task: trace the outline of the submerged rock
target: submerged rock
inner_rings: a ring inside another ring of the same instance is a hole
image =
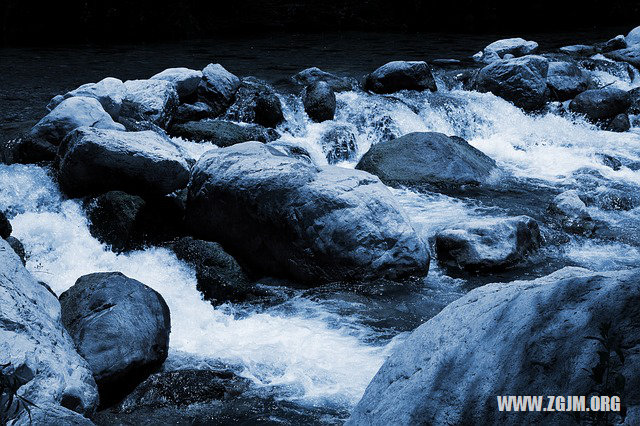
[[[58,152],[59,162],[58,178],[63,191],[71,196],[80,196],[112,190],[122,190],[136,194],[149,194],[164,195],[185,187],[189,178],[189,167],[181,152],[170,139],[161,136],[153,131],[127,132],[82,127],[75,130],[65,139]]]
[[[393,93],[402,90],[412,90],[421,91],[425,90],[436,91],[437,87],[429,66],[424,61],[393,61],[382,66],[370,74],[366,76],[364,84],[364,89],[381,94]]]
[[[121,113],[122,117],[138,121],[146,122],[150,122],[164,129],[171,120],[173,114],[179,103],[179,99],[174,84],[168,81],[151,79],[149,80],[129,80],[124,83],[127,91],[122,104]]]
[[[343,161],[348,161],[355,158],[357,149],[357,142],[353,127],[346,125],[339,124],[329,128],[329,129],[322,134],[320,141],[323,150],[329,164],[334,164]]]
[[[82,416],[75,414],[91,415],[97,406],[98,396],[95,382],[85,360],[79,356],[69,335],[64,328],[60,318],[60,305],[56,297],[36,281],[23,266],[21,261],[6,241],[0,239],[0,361],[2,374],[16,379],[21,384],[19,394],[38,406],[31,407],[32,417],[40,419],[46,418],[55,425],[57,419],[67,416],[82,420]],[[18,414],[18,419],[15,424],[29,424],[27,412],[23,411]]]
[[[573,233],[591,235],[595,229],[595,225],[589,213],[585,204],[580,197],[576,190],[568,190],[556,196],[551,203],[548,209],[551,213],[561,216],[561,226],[567,231]]]
[[[170,312],[162,296],[147,286],[118,272],[88,274],[80,277],[72,287],[59,296],[62,309],[62,321],[72,337],[81,356],[87,360],[100,391],[101,404],[105,406],[130,392],[134,387],[162,365],[167,356],[170,330]]]
[[[606,127],[606,130],[617,132],[625,132],[629,130],[631,126],[629,118],[627,114],[622,113],[617,115],[613,118],[609,122]]]
[[[437,233],[435,237],[435,244],[438,261],[449,268],[474,272],[484,272],[508,268],[524,260],[528,254],[535,251],[540,247],[542,240],[537,222],[528,216],[520,216],[511,218],[473,221],[459,228],[451,229],[446,229]]]
[[[336,109],[336,98],[335,94],[329,85],[330,84],[320,81],[306,87],[303,97],[303,102],[305,111],[312,120],[318,122],[322,122],[328,120],[333,120]]]
[[[293,76],[292,80],[296,83],[305,87],[320,81],[327,83],[334,92],[338,92],[354,90],[358,87],[358,82],[354,79],[346,77],[340,77],[322,70],[316,67],[312,67],[301,71]]]
[[[243,301],[251,294],[253,287],[250,283],[248,278],[236,260],[223,249],[218,243],[194,239],[190,237],[184,237],[172,244],[171,248],[178,258],[190,264],[195,268],[199,291],[203,294],[206,299],[219,304],[229,301],[238,302]]]
[[[570,99],[589,88],[590,80],[589,76],[579,68],[576,64],[569,62],[550,62],[547,77],[547,85],[551,91],[551,95],[555,100],[564,101]]]
[[[519,58],[497,61],[481,69],[473,80],[473,88],[481,92],[490,92],[526,110],[535,110],[543,107],[548,97],[549,91],[547,87],[548,60],[541,56],[529,55]]]
[[[280,100],[274,90],[265,83],[252,77],[249,77],[242,80],[240,86],[235,95],[235,99],[233,103],[227,110],[224,116],[225,119],[249,123],[255,123],[267,127],[274,128],[285,120]]]
[[[487,182],[496,167],[495,162],[483,153],[470,145],[463,139],[455,136],[449,137],[441,133],[429,132],[431,133],[412,133],[390,141],[380,142],[372,147],[361,159],[356,168],[374,174],[387,184],[392,185],[429,185],[439,188],[456,188],[462,185],[479,185]]]
[[[592,89],[581,93],[574,98],[569,105],[569,109],[573,112],[585,115],[589,120],[596,121],[612,118],[621,113],[625,112],[631,106],[631,100],[629,94],[623,90],[611,87],[600,89]]]
[[[151,77],[152,80],[164,80],[174,84],[175,88],[180,100],[185,100],[195,93],[202,79],[203,72],[181,67],[177,68],[169,68]]]
[[[220,242],[236,257],[259,273],[279,277],[287,277],[311,284],[341,280],[365,280],[378,277],[400,278],[410,275],[425,275],[428,269],[429,259],[428,251],[386,187],[375,177],[364,172],[329,166],[319,168],[285,155],[274,148],[257,142],[248,142],[227,148],[209,151],[203,155],[194,167],[190,185],[187,209],[187,222],[193,232],[203,239]]]
[[[116,121],[119,116],[123,100],[126,94],[126,88],[123,82],[116,78],[108,77],[96,83],[88,83],[81,86],[76,89],[65,94],[54,97],[47,106],[47,110],[51,111],[67,98],[74,97],[85,97],[94,98],[99,101],[106,112]]]
[[[369,385],[363,397],[352,413],[347,425],[478,424],[566,424],[569,418],[566,413],[539,411],[517,412],[499,411],[495,397],[501,395],[586,395],[586,407],[596,382],[590,377],[594,367],[600,365],[599,351],[604,350],[602,344],[589,336],[601,337],[608,323],[611,329],[607,332],[616,348],[636,345],[640,337],[640,298],[640,271],[594,272],[577,268],[566,268],[537,280],[484,285],[470,292],[450,305],[417,329],[403,342],[398,345]],[[625,358],[622,366],[615,350],[610,349],[605,352],[610,359],[608,374],[620,374],[626,381],[621,399],[628,409],[625,424],[637,424],[640,420],[640,354],[634,349],[621,349]],[[593,417],[588,413],[580,413],[582,421],[589,422]],[[610,412],[611,422],[617,422],[621,419]]]
[[[268,129],[256,124],[250,124],[242,125],[226,121],[218,120],[203,120],[201,121],[173,125],[169,132],[173,136],[178,136],[190,140],[198,142],[209,142],[221,147],[227,147],[236,144],[249,141],[270,142],[279,138],[280,136],[278,132],[272,129]]]
[[[240,79],[236,76],[228,71],[219,64],[210,64],[202,70],[203,76],[198,88],[198,96],[213,108],[215,115],[222,114],[233,101],[234,97],[240,86]]]

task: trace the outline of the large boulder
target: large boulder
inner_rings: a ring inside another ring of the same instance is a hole
[[[486,272],[505,269],[515,265],[525,259],[527,255],[540,247],[542,240],[538,224],[535,220],[527,216],[520,216],[511,218],[483,219],[469,222],[459,227],[442,230],[435,235],[435,245],[438,261],[450,269],[471,272]]]
[[[279,138],[279,133],[273,129],[268,129],[256,124],[238,124],[221,120],[201,120],[203,121],[190,122],[174,125],[170,130],[170,135],[180,137],[197,142],[209,142],[221,147],[227,147],[235,144],[249,141],[270,142]]]
[[[393,61],[382,66],[370,74],[366,76],[364,84],[364,89],[381,94],[393,93],[402,90],[414,90],[421,91],[425,90],[436,91],[437,87],[430,68],[424,61]]]
[[[253,77],[244,78],[236,93],[233,104],[229,106],[224,116],[225,119],[249,123],[255,123],[267,127],[274,128],[285,120],[280,100],[274,90],[265,83]]]
[[[631,105],[631,99],[629,95],[626,91],[612,87],[607,87],[602,89],[594,89],[585,91],[576,96],[569,105],[569,108],[572,112],[585,115],[589,120],[596,121],[612,118],[621,113],[625,112]]]
[[[463,139],[455,136],[449,137],[441,133],[430,132],[426,133],[418,133],[409,134],[393,140],[381,142],[373,146],[361,159],[356,168],[374,174],[387,184],[392,185],[426,185],[442,188],[458,187],[462,185],[478,185],[487,182],[496,167],[495,162],[483,153],[470,145]]]
[[[317,82],[322,81],[328,84],[334,92],[338,92],[355,90],[358,86],[357,80],[346,77],[340,77],[322,70],[316,67],[312,67],[301,71],[294,75],[291,79],[296,83],[305,87]]]
[[[483,92],[490,92],[526,110],[535,110],[543,107],[548,97],[547,79],[548,67],[548,60],[544,57],[533,55],[529,55],[518,58],[497,61],[481,69],[475,77],[472,84],[474,89]]]
[[[322,122],[328,120],[333,120],[336,109],[336,95],[327,82],[319,81],[306,87],[303,97],[303,103],[305,111],[311,120],[318,122]]]
[[[99,101],[106,112],[116,121],[119,116],[123,100],[126,94],[126,88],[123,82],[116,78],[108,77],[96,83],[87,83],[63,95],[59,95],[53,98],[46,108],[50,111],[56,107],[64,100],[70,97],[85,97],[94,98]]]
[[[28,139],[39,141],[56,146],[60,144],[67,134],[78,127],[85,126],[102,129],[125,130],[124,126],[118,123],[114,122],[110,115],[106,113],[99,101],[91,97],[74,96],[64,100],[34,126],[27,135]]]
[[[173,83],[180,100],[185,100],[195,93],[202,79],[202,71],[193,70],[188,68],[179,67],[177,68],[169,68],[151,77],[152,80],[164,80]]]
[[[589,76],[575,64],[570,62],[554,62],[549,63],[547,78],[547,84],[551,92],[551,96],[556,100],[563,101],[570,99],[589,88],[590,80]]]
[[[629,32],[625,38],[625,40],[628,46],[639,45],[640,45],[640,26],[633,28],[630,32]]]
[[[640,69],[640,44],[636,44],[624,49],[615,50],[610,52],[605,53],[605,56],[613,60],[627,62],[635,67]]]
[[[239,88],[241,83],[239,78],[233,74],[229,72],[219,64],[210,64],[202,70],[203,76],[198,88],[198,96],[213,108],[215,115],[218,115],[226,110],[229,105],[233,102],[235,95]]]
[[[425,246],[387,188],[375,177],[367,173],[333,166],[317,167],[285,155],[276,149],[258,142],[248,142],[227,148],[209,151],[203,155],[194,167],[190,184],[186,220],[192,231],[204,239],[219,242],[233,255],[260,274],[289,277],[310,284],[340,280],[365,280],[378,277],[401,278],[410,275],[426,275],[430,257]]]
[[[75,130],[65,139],[58,152],[58,176],[61,187],[69,196],[80,196],[112,190],[122,190],[135,194],[149,194],[164,195],[185,187],[189,178],[189,167],[181,152],[171,140],[152,131],[128,132],[81,127]]]
[[[628,409],[625,424],[638,424],[640,420],[640,354],[635,348],[640,340],[640,271],[597,272],[576,268],[565,268],[548,276],[531,281],[519,281],[486,285],[476,289],[454,302],[413,332],[405,341],[398,345],[369,385],[363,397],[352,413],[346,425],[408,425],[419,424],[440,425],[463,424],[504,425],[569,425],[577,414],[586,425],[600,422],[592,413],[570,413],[545,411],[550,399],[544,398],[539,411],[508,411],[499,409],[496,397],[511,395],[584,395],[586,408],[593,392],[609,396],[621,393],[621,401]],[[602,372],[610,376],[609,386],[597,385]],[[610,411],[608,423],[616,423],[621,419]],[[622,366],[617,351],[625,358]],[[601,368],[606,360],[606,371]]]
[[[496,59],[501,59],[505,58],[505,55],[511,55],[514,57],[518,57],[528,55],[533,53],[538,49],[538,44],[534,41],[528,41],[521,38],[510,38],[508,39],[501,39],[489,44],[484,48],[482,58],[484,62],[492,62]]]
[[[138,281],[127,277],[118,272],[88,274],[80,277],[73,286],[59,296],[62,310],[62,321],[73,339],[79,353],[88,363],[99,389],[102,405],[107,405],[114,400],[125,395],[150,374],[159,368],[167,357],[170,331],[170,313],[168,307],[160,294]]]
[[[72,412],[91,415],[98,404],[98,395],[95,382],[85,360],[76,351],[74,343],[62,324],[60,305],[57,298],[31,276],[7,242],[0,238],[0,372],[4,378],[11,378],[16,380],[19,387],[18,394],[37,405],[30,407],[33,417],[38,418],[51,412],[82,419]],[[29,424],[27,410],[20,410],[16,424]],[[52,414],[50,419],[58,418]]]
[[[166,127],[171,120],[173,114],[179,103],[179,99],[174,84],[170,81],[152,79],[148,80],[130,80],[125,82],[126,94],[122,104],[121,112],[121,116],[137,121],[146,122],[150,122],[162,128]]]

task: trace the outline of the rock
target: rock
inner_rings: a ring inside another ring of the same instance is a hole
[[[46,411],[52,410],[56,407],[61,411],[66,411],[62,407],[84,415],[91,415],[97,406],[98,396],[95,382],[85,360],[79,356],[70,337],[61,322],[60,305],[56,297],[33,279],[7,241],[0,239],[0,360],[2,375],[12,376],[21,383],[20,394]],[[24,410],[15,424],[29,424],[27,415]],[[33,416],[41,416],[40,409],[32,408]]]
[[[573,56],[590,56],[596,53],[594,46],[584,45],[569,45],[571,46],[566,46],[559,48],[560,52]]]
[[[628,46],[632,46],[640,44],[640,26],[638,26],[631,30],[625,38],[625,40]]]
[[[435,239],[436,252],[440,263],[454,270],[463,270],[471,272],[485,272],[506,269],[524,260],[527,254],[535,251],[540,247],[542,240],[537,222],[528,216],[520,216],[511,218],[472,221],[459,228],[447,229],[437,233]]]
[[[588,336],[601,336],[603,325],[610,324],[612,337],[632,346],[640,339],[640,291],[638,270],[609,272],[594,272],[577,268],[566,268],[538,280],[491,284],[476,288],[448,306],[416,330],[404,341],[397,346],[369,385],[363,397],[353,411],[346,425],[407,425],[496,424],[519,425],[530,424],[563,425],[571,421],[569,413],[537,411],[515,412],[500,411],[497,406],[496,395],[586,395],[586,408],[596,382],[590,376],[593,367],[599,365],[600,343]],[[625,362],[621,367],[614,350],[606,353],[611,359],[610,373],[616,372],[627,378],[622,401],[628,408],[625,424],[639,423],[640,379],[640,355],[635,349],[624,350]],[[590,423],[590,413],[581,413],[583,422]],[[619,420],[611,414],[610,421],[616,424]],[[541,407],[546,407],[548,401],[545,397]]]
[[[195,268],[199,291],[203,294],[205,299],[221,304],[228,301],[237,302],[244,301],[250,294],[253,289],[245,273],[235,259],[225,251],[218,243],[194,239],[190,237],[184,237],[170,246],[178,258],[190,264]]]
[[[625,132],[629,130],[631,126],[628,115],[624,113],[622,113],[615,116],[609,123],[606,127],[606,130],[617,132]]]
[[[311,155],[307,149],[290,141],[285,141],[280,140],[267,144],[271,147],[276,149],[281,152],[285,155],[300,160],[309,164],[314,164],[314,162]]]
[[[320,139],[320,143],[322,147],[329,164],[334,164],[339,162],[352,160],[355,159],[357,151],[357,140],[352,126],[339,124],[334,126],[333,126],[323,133]]]
[[[274,128],[285,120],[280,100],[274,90],[269,87],[266,83],[252,77],[244,78],[238,90],[235,95],[235,99],[232,105],[226,111],[224,118],[229,120],[250,123],[256,123],[266,127],[270,127]]]
[[[481,69],[476,76],[473,83],[473,88],[481,92],[490,92],[526,110],[535,110],[543,107],[548,97],[547,79],[548,67],[548,60],[540,56],[531,55],[523,57],[495,62]]]
[[[164,195],[185,187],[189,178],[189,166],[180,151],[171,140],[151,131],[135,132],[125,132],[82,127],[69,134],[59,149],[58,179],[62,189],[70,196],[80,196],[112,190],[122,190],[135,194],[147,194]]]
[[[333,120],[336,109],[336,98],[335,94],[329,85],[325,82],[319,81],[307,87],[303,96],[303,102],[305,111],[312,120],[318,122],[329,120]]]
[[[357,89],[358,85],[357,81],[354,79],[346,77],[339,77],[333,74],[323,71],[315,66],[301,71],[293,76],[292,79],[295,83],[305,87],[317,82],[322,81],[328,84],[334,92],[350,91]]]
[[[35,144],[41,145],[43,142],[56,146],[60,144],[67,134],[78,127],[85,126],[102,129],[125,130],[124,126],[114,122],[110,115],[106,113],[101,104],[95,98],[83,97],[78,96],[76,97],[71,97],[63,101],[35,125],[28,134],[27,139],[33,140]]]
[[[628,47],[623,35],[619,35],[603,43],[598,45],[597,46],[598,50],[604,53],[616,50],[624,49]]]
[[[11,236],[12,237],[9,237],[5,238],[6,241],[17,255],[20,259],[23,265],[26,265],[26,254],[25,249],[21,241],[16,238]]]
[[[437,87],[429,66],[423,61],[394,61],[388,63],[377,69],[366,77],[364,84],[364,89],[370,91],[381,94],[393,93],[402,90],[412,90],[421,91],[425,90],[436,91]]]
[[[129,278],[118,272],[88,274],[80,277],[73,286],[59,296],[62,310],[62,321],[72,337],[79,353],[88,363],[99,389],[102,405],[105,406],[130,392],[133,388],[161,366],[167,356],[170,330],[170,312],[162,296],[139,281]]]
[[[185,100],[195,93],[202,79],[203,74],[202,71],[198,71],[182,67],[176,68],[169,68],[151,77],[152,80],[164,80],[173,83],[176,91],[180,100]]]
[[[203,102],[197,102],[193,104],[183,103],[176,110],[173,117],[172,123],[183,123],[193,121],[198,121],[215,117],[216,114],[210,106]]]
[[[630,47],[605,53],[604,55],[609,58],[618,61],[626,62],[632,65],[637,68],[640,68],[640,44],[635,44]]]
[[[589,76],[579,68],[576,64],[568,62],[550,62],[547,77],[547,85],[551,91],[551,95],[555,100],[564,101],[570,99],[589,88],[590,80]]]
[[[176,136],[198,142],[210,142],[221,147],[227,147],[239,143],[249,141],[270,142],[279,138],[280,136],[278,132],[272,129],[268,129],[256,124],[252,124],[242,125],[230,122],[219,120],[204,120],[202,121],[173,125],[169,133],[173,136]]]
[[[618,189],[607,189],[600,191],[595,195],[595,204],[602,209],[608,211],[627,211],[631,210],[638,205],[640,205],[640,196],[632,193],[628,193]]]
[[[464,139],[456,137],[449,137],[443,134],[432,132],[428,133],[412,133],[390,141],[380,142],[373,146],[361,159],[356,168],[376,175],[385,183],[389,185],[429,185],[438,188],[457,188],[462,185],[479,185],[487,182],[496,167],[495,162],[480,151],[468,144]]]
[[[23,138],[19,138],[3,142],[0,141],[0,159],[3,164],[13,164],[17,163],[28,164],[45,162],[49,162],[55,159],[58,147],[42,139],[31,139],[27,137]]]
[[[569,105],[569,109],[573,112],[578,114],[582,114],[592,121],[602,120],[612,118],[619,114],[624,112],[630,107],[631,103],[630,96],[623,90],[611,87],[607,87],[602,89],[594,89],[585,91],[576,96]]]
[[[428,269],[429,253],[407,218],[400,210],[388,189],[375,177],[364,172],[330,166],[318,168],[283,154],[274,148],[257,142],[248,142],[227,148],[209,151],[202,156],[193,169],[187,208],[187,223],[192,231],[202,239],[219,242],[235,257],[261,274],[279,277],[289,277],[308,284],[336,281],[367,279],[378,277],[401,278],[410,275],[425,275]]]
[[[610,155],[606,154],[596,154],[602,159],[602,163],[607,166],[616,171],[620,170],[622,167],[622,162],[618,159]]]
[[[219,64],[209,64],[203,70],[203,77],[198,87],[198,96],[211,106],[216,116],[224,112],[233,101],[234,97],[240,86],[240,79],[236,76],[229,72]]]
[[[483,52],[483,58],[487,56],[493,56],[492,53],[495,53],[499,59],[506,59],[505,54],[513,55],[513,57],[519,57],[532,54],[538,49],[538,43],[531,41],[527,41],[521,38],[510,38],[496,41],[486,46]]]
[[[631,106],[629,107],[627,112],[630,114],[639,115],[640,113],[640,87],[631,90],[627,92],[630,98],[631,104]]]
[[[3,211],[0,210],[0,238],[5,239],[5,240],[11,235],[12,231],[12,227],[10,222]]]
[[[576,190],[568,190],[556,196],[549,206],[548,211],[561,217],[561,225],[566,231],[578,234],[584,234],[591,235],[595,229],[595,225],[589,213],[585,204],[581,199]]]
[[[171,120],[173,114],[179,103],[179,99],[174,84],[168,81],[151,79],[149,80],[130,80],[125,82],[126,93],[121,110],[121,116],[138,121],[146,122],[150,122],[164,129]]]
[[[98,100],[106,112],[111,116],[113,120],[117,120],[119,116],[123,100],[126,94],[126,88],[123,82],[116,78],[108,77],[96,83],[88,83],[81,86],[76,89],[65,94],[55,96],[47,106],[47,110],[51,111],[63,101],[71,97],[86,97]]]

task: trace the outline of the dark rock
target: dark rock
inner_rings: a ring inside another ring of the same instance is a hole
[[[321,144],[326,157],[329,164],[334,164],[339,162],[352,160],[355,158],[357,150],[357,142],[353,127],[346,125],[338,124],[330,128],[321,135],[320,144]]]
[[[550,213],[560,216],[561,227],[570,233],[590,235],[595,231],[595,225],[589,213],[585,204],[581,199],[576,190],[568,190],[556,196],[550,204],[548,209]]]
[[[239,88],[236,93],[234,102],[226,111],[224,118],[229,120],[250,123],[256,123],[266,127],[275,127],[284,121],[284,116],[280,100],[274,90],[265,83],[252,77],[249,77],[242,80]]]
[[[88,363],[98,386],[101,398],[101,405],[107,406],[126,394],[162,365],[167,356],[170,330],[170,316],[169,309],[161,295],[145,285],[118,272],[90,274],[80,277],[70,289],[61,294],[62,321],[72,337],[79,353]]]
[[[612,118],[624,112],[630,107],[631,103],[630,97],[625,91],[612,87],[608,87],[603,89],[594,89],[583,92],[576,96],[570,103],[569,108],[572,112],[585,115],[589,120],[596,121]]]
[[[550,62],[547,77],[547,84],[551,92],[551,97],[556,100],[563,101],[570,99],[589,88],[590,80],[588,75],[579,68],[576,64],[568,62]]]
[[[602,163],[607,166],[616,171],[620,170],[622,167],[622,162],[618,159],[610,155],[606,154],[598,154],[598,156],[602,159]]]
[[[124,84],[121,80],[111,77],[107,77],[99,82],[85,84],[72,91],[68,92],[63,95],[58,95],[51,100],[46,109],[50,111],[57,107],[61,102],[70,97],[88,97],[98,100],[106,112],[116,121],[119,116],[123,100],[126,95],[126,88]]]
[[[284,121],[284,116],[279,98],[274,93],[264,92],[260,92],[256,98],[255,107],[255,123],[267,127],[275,128],[275,127]]]
[[[5,239],[5,240],[11,235],[12,231],[12,227],[10,222],[3,211],[0,210],[0,238]]]
[[[24,246],[21,241],[14,237],[10,236],[10,237],[5,238],[7,243],[8,243],[16,254],[17,254],[21,261],[23,265],[26,265],[26,252]]]
[[[184,103],[179,106],[174,114],[172,123],[183,123],[193,121],[198,121],[215,117],[215,114],[212,108],[204,102],[197,102],[193,104]]]
[[[603,210],[612,211],[627,211],[631,210],[638,205],[640,205],[640,195],[624,192],[622,190],[614,189],[608,189],[598,192],[595,196],[595,204]]]
[[[219,120],[204,120],[200,121],[173,125],[169,133],[173,136],[177,136],[197,142],[209,142],[221,147],[227,147],[235,144],[249,141],[270,142],[279,138],[280,136],[278,132],[272,129],[268,129],[256,124],[241,125],[230,122]]]
[[[611,39],[606,42],[596,45],[596,47],[599,51],[604,53],[616,50],[624,49],[628,47],[624,35],[619,35]]]
[[[631,105],[628,110],[628,113],[636,115],[640,114],[640,87],[631,90],[627,92],[630,98],[631,104]]]
[[[234,97],[240,86],[240,79],[236,76],[229,72],[219,64],[210,64],[202,70],[203,76],[198,88],[198,97],[210,105],[216,116],[224,112],[234,100]]]
[[[468,144],[464,139],[457,137],[448,137],[442,133],[412,133],[390,141],[380,142],[372,147],[362,158],[356,167],[360,170],[364,170],[377,176],[385,183],[391,185],[431,185],[437,188],[458,187],[462,185],[478,185],[486,182],[496,168],[495,162],[480,151]]]
[[[173,84],[180,100],[183,101],[195,93],[202,79],[203,72],[181,67],[177,68],[169,68],[151,77],[152,80],[165,80]]]
[[[238,302],[245,301],[253,289],[245,273],[235,259],[225,251],[218,243],[194,239],[190,237],[184,237],[170,246],[178,258],[190,264],[195,268],[199,291],[203,294],[206,299],[219,304],[229,301]]]
[[[319,81],[307,87],[303,96],[303,102],[305,111],[312,120],[318,122],[329,120],[333,120],[336,108],[336,98],[335,94],[329,85],[325,82]]]
[[[330,73],[323,71],[316,67],[312,67],[301,71],[293,76],[292,79],[295,83],[305,87],[317,82],[322,81],[328,84],[334,92],[338,92],[355,90],[358,86],[358,82],[354,79],[346,77],[340,77]]]
[[[471,272],[486,272],[506,269],[524,260],[527,255],[539,248],[542,240],[537,222],[528,216],[520,216],[511,218],[503,219],[481,220],[465,224],[462,228],[448,229],[438,232],[435,238],[435,244],[438,261],[449,268],[456,270],[463,270]]]
[[[617,132],[625,132],[629,130],[631,126],[628,115],[623,113],[617,115],[610,121],[606,127],[606,130]]]
[[[203,155],[193,169],[187,208],[187,222],[192,232],[204,239],[219,242],[239,260],[261,274],[296,279],[305,284],[386,277],[391,279],[427,274],[429,259],[428,251],[405,216],[400,210],[388,189],[376,177],[363,172],[331,166],[319,168],[285,155],[274,148],[257,142],[249,142],[222,149],[212,150]]]
[[[169,123],[179,103],[179,99],[174,84],[168,81],[151,79],[149,80],[130,80],[125,82],[126,94],[123,100],[120,116],[143,122],[148,121],[164,129]]]
[[[393,93],[402,90],[412,90],[421,91],[425,90],[436,91],[437,87],[429,66],[424,61],[415,61],[411,62],[403,61],[394,61],[388,63],[377,69],[372,73],[366,76],[364,84],[364,89],[375,93],[384,94]]]
[[[571,56],[583,56],[587,57],[592,55],[596,53],[594,46],[584,45],[569,45],[571,46],[566,46],[559,48],[560,52],[567,54]]]
[[[58,151],[59,163],[58,177],[62,189],[70,196],[79,196],[113,190],[123,190],[130,193],[164,195],[185,187],[189,178],[189,167],[181,152],[172,141],[151,131],[137,132],[124,132],[83,127],[73,131],[64,141]]]
[[[497,410],[496,395],[547,395],[552,387],[561,395],[590,395],[597,382],[591,376],[593,367],[598,365],[603,345],[589,336],[601,336],[603,326],[608,323],[611,327],[609,335],[617,347],[634,346],[640,338],[640,298],[640,271],[594,272],[577,268],[565,268],[548,276],[530,281],[518,281],[486,285],[475,289],[451,304],[416,330],[404,341],[397,346],[373,379],[347,422],[347,426],[374,424],[382,425],[451,424],[565,425],[573,422],[571,414],[545,411],[510,412]],[[633,349],[623,349],[625,361],[622,366],[614,350],[605,352],[611,357],[609,371],[615,371],[626,379],[623,402],[628,400],[626,424],[640,423],[640,353]],[[620,418],[610,413],[610,422],[619,422]],[[582,421],[590,418],[589,413],[583,413]]]
[[[476,76],[473,83],[473,88],[481,92],[490,92],[526,110],[535,110],[543,107],[548,97],[549,91],[547,87],[548,59],[540,56],[530,55],[519,58],[497,61],[481,69]]]
[[[611,59],[628,63],[632,65],[637,68],[640,68],[640,44],[637,44],[630,47],[605,53],[605,56]]]

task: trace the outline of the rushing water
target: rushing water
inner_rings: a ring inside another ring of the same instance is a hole
[[[407,333],[480,281],[448,277],[434,262],[426,280],[403,289],[383,289],[378,292],[358,294],[339,288],[304,291],[262,284],[281,294],[281,302],[262,307],[233,303],[213,308],[196,289],[195,272],[165,248],[153,247],[125,254],[115,254],[91,236],[81,202],[63,198],[49,170],[33,165],[0,165],[0,208],[9,212],[15,235],[23,242],[29,255],[27,267],[37,279],[48,283],[58,295],[71,286],[80,275],[100,271],[119,271],[156,289],[166,299],[172,314],[171,349],[166,370],[222,362],[249,379],[268,394],[333,414],[327,421],[346,416],[390,351]],[[600,271],[640,266],[640,202],[632,210],[608,210],[593,203],[589,213],[609,231],[592,239],[568,235],[558,240],[558,231],[545,222],[544,209],[550,196],[569,188],[581,187],[588,176],[594,196],[613,189],[636,195],[640,186],[640,127],[623,134],[603,131],[579,118],[553,110],[529,115],[496,96],[465,91],[449,85],[445,75],[438,75],[438,93],[400,93],[393,96],[376,96],[358,92],[339,93],[336,119],[331,122],[311,123],[303,112],[299,95],[280,90],[287,120],[281,127],[282,138],[306,147],[317,162],[326,162],[320,140],[323,132],[339,123],[353,128],[358,148],[353,159],[339,165],[352,168],[370,146],[383,139],[417,131],[436,131],[460,136],[497,161],[501,172],[495,178],[497,186],[504,185],[506,195],[464,199],[401,188],[391,190],[412,219],[420,235],[428,242],[438,230],[475,219],[529,214],[538,219],[548,244],[524,267],[489,280],[504,280],[545,274],[566,265],[577,265]],[[638,76],[621,76],[599,71],[594,77],[603,84],[613,83],[626,89],[640,85]],[[213,146],[175,139],[195,158]],[[618,158],[624,166],[617,172],[602,162],[603,153]],[[526,194],[509,195],[509,189],[526,189]],[[310,59],[305,65],[323,65]]]

